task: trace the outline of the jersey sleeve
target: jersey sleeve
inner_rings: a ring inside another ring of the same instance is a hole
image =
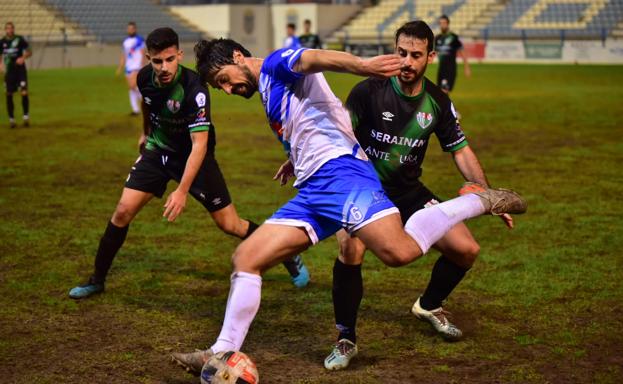
[[[467,140],[461,128],[458,120],[456,116],[456,111],[453,104],[448,97],[441,103],[441,119],[435,130],[435,133],[439,140],[442,150],[446,152],[454,152],[468,145]]]
[[[189,122],[188,128],[191,133],[195,132],[208,131],[212,125],[210,111],[210,106],[209,93],[207,89],[201,86],[196,86],[190,94],[188,99],[187,99],[190,104],[189,113],[193,116]]]
[[[19,47],[22,51],[27,50],[28,50],[29,46],[28,42],[22,37],[20,37]]]
[[[346,108],[348,109],[351,119],[353,130],[356,130],[360,123],[364,118],[365,111],[369,110],[368,103],[370,99],[369,82],[365,80],[356,85],[350,92],[346,101]]]
[[[268,56],[265,60],[262,67],[262,71],[274,79],[286,83],[293,83],[304,76],[303,74],[296,72],[292,69],[306,48],[292,49],[287,49],[283,48],[275,51]]]
[[[459,40],[459,36],[455,34],[453,42],[454,48],[454,49],[458,51],[463,49],[463,45],[460,39]]]

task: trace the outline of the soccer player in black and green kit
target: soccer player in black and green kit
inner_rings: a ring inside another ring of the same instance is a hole
[[[178,188],[169,195],[164,206],[164,217],[172,223],[185,208],[188,193],[206,208],[217,225],[223,232],[245,239],[259,226],[253,222],[241,219],[231,201],[225,182],[215,158],[215,130],[210,118],[210,103],[208,91],[202,84],[197,73],[180,65],[183,53],[179,48],[178,35],[171,28],[159,28],[150,33],[146,40],[148,65],[142,68],[137,77],[137,84],[143,98],[144,132],[139,142],[141,155],[132,167],[116,209],[101,239],[95,260],[94,272],[86,283],[70,290],[69,296],[77,300],[103,291],[106,277],[115,255],[124,242],[131,222],[138,213],[154,196],[162,198],[169,180],[173,179],[180,183]],[[285,263],[297,286],[297,278],[306,278],[301,271],[304,267],[299,259]]]
[[[440,199],[424,186],[420,180],[423,162],[430,136],[435,133],[443,150],[452,154],[456,166],[466,180],[488,186],[484,172],[475,154],[470,148],[457,120],[453,104],[445,93],[424,76],[426,68],[434,59],[433,32],[423,20],[405,23],[396,33],[396,53],[406,59],[399,75],[388,79],[369,78],[357,84],[350,93],[346,105],[350,112],[357,139],[373,164],[386,193],[400,211],[403,222],[418,210],[439,203]],[[428,287],[412,307],[413,314],[420,319],[429,322],[445,339],[458,340],[463,333],[447,319],[442,303],[463,278],[474,262],[479,252],[479,247],[466,225],[460,222],[433,246],[442,253],[434,266]],[[338,341],[332,352],[325,360],[325,368],[334,370],[345,368],[357,352],[355,326],[363,289],[361,269],[365,247],[361,241],[340,230],[337,235],[341,251],[333,269],[333,296],[336,325],[339,332]],[[514,223],[509,215],[501,215],[511,229]]]
[[[456,60],[457,55],[462,58],[464,66],[464,72],[466,77],[471,76],[471,70],[466,56],[463,52],[463,45],[458,35],[449,29],[450,23],[448,16],[443,15],[438,18],[441,33],[436,36],[435,43],[435,49],[437,53],[439,64],[437,79],[437,84],[444,92],[448,93],[452,91],[456,80],[457,65]]]
[[[5,31],[6,35],[0,40],[0,44],[2,48],[3,63],[5,75],[4,77],[5,83],[7,112],[8,112],[10,127],[15,128],[13,94],[20,88],[22,97],[23,122],[24,126],[29,126],[29,100],[27,88],[27,74],[25,60],[32,55],[27,42],[21,35],[15,35],[15,28],[12,22],[5,23]]]

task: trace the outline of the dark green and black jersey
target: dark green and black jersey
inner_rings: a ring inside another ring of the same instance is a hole
[[[161,87],[156,84],[154,71],[149,64],[140,70],[137,79],[137,84],[147,108],[151,126],[151,132],[148,136],[146,146],[147,150],[172,152],[187,156],[192,148],[190,133],[204,131],[209,131],[208,153],[214,153],[215,135],[210,115],[210,103],[208,90],[202,85],[197,73],[180,65],[175,78],[171,84]]]
[[[440,65],[456,65],[456,59],[457,51],[461,50],[463,46],[457,34],[449,32],[445,34],[438,34],[435,39],[435,49],[437,53],[439,60]]]
[[[16,67],[16,62],[17,58],[23,56],[25,50],[27,50],[29,46],[26,40],[22,36],[18,35],[14,35],[12,39],[10,39],[6,36],[0,40],[0,43],[2,47],[2,51],[3,59],[6,70],[7,73]]]
[[[305,34],[300,36],[299,37],[299,41],[302,47],[313,49],[318,49],[322,48],[321,43],[321,42],[318,35],[314,34]]]
[[[466,139],[456,118],[455,110],[448,96],[429,80],[424,78],[421,92],[415,96],[407,96],[401,91],[397,78],[387,79],[366,79],[355,86],[349,95],[346,105],[350,112],[356,137],[373,164],[386,192],[391,197],[404,193],[406,189],[418,185],[422,171],[421,167],[432,132],[437,136],[444,151],[455,151],[467,145]]]

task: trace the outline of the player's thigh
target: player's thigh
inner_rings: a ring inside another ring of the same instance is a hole
[[[388,215],[367,224],[356,231],[356,235],[368,249],[372,251],[377,257],[387,265],[393,267],[401,266],[410,263],[422,255],[422,252],[418,244],[404,231],[400,215],[396,213]]]
[[[112,222],[117,226],[121,226],[122,227],[128,225],[138,213],[153,197],[153,193],[145,192],[138,190],[132,189],[125,187],[123,191],[112,218]]]
[[[366,248],[362,241],[356,237],[352,236],[342,229],[336,233],[339,249],[339,255],[338,257],[341,262],[347,265],[357,265],[362,264]]]
[[[251,273],[261,273],[273,266],[302,252],[308,248],[312,243],[307,233],[303,228],[294,226],[264,223],[251,236],[239,245],[233,255],[234,271],[239,271]]]
[[[439,251],[456,264],[464,268],[470,268],[473,264],[478,255],[480,249],[478,244],[466,225],[463,223],[459,223],[450,229],[433,247]]]
[[[126,74],[126,79],[128,87],[128,88],[133,89],[137,87],[137,77],[138,71],[131,71],[130,73]]]

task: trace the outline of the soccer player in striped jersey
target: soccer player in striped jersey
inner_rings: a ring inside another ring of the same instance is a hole
[[[130,21],[127,26],[127,32],[128,36],[123,40],[122,47],[123,51],[121,55],[120,62],[116,72],[118,76],[123,69],[124,71],[129,91],[129,97],[132,115],[139,115],[141,112],[140,108],[141,104],[141,94],[137,85],[137,77],[139,70],[143,67],[145,59],[145,41],[143,37],[137,34],[137,27],[135,22]]]
[[[496,190],[474,186],[473,192],[417,212],[408,219],[404,227],[397,209],[384,192],[372,165],[354,135],[348,113],[331,90],[322,73],[326,71],[350,72],[357,75],[387,77],[398,75],[405,62],[399,55],[385,55],[364,60],[344,52],[308,49],[279,49],[264,59],[254,57],[241,45],[231,39],[219,39],[208,42],[204,40],[196,45],[197,69],[203,80],[227,93],[249,98],[258,90],[270,125],[278,140],[282,143],[288,159],[274,176],[284,184],[291,176],[297,177],[294,185],[299,191],[296,196],[279,209],[246,240],[239,245],[233,256],[234,269],[222,330],[216,341],[208,350],[173,354],[172,359],[193,374],[199,374],[203,365],[213,353],[240,349],[260,305],[262,273],[278,262],[303,251],[341,229],[358,238],[387,265],[396,267],[410,263],[420,257],[449,230],[461,221],[487,213],[525,212],[526,206],[520,196],[509,190]]]

